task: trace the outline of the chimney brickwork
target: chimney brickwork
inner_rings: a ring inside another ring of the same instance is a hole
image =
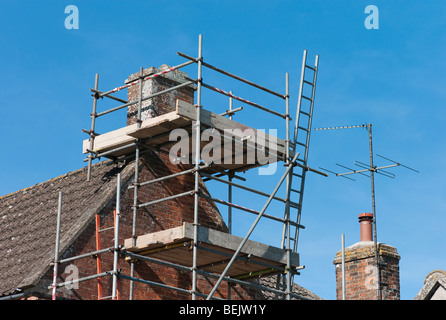
[[[372,221],[370,212],[359,216],[361,227],[361,241],[345,248],[345,294],[346,300],[377,300],[377,274],[374,243],[372,240],[371,231]],[[378,259],[380,262],[380,272],[382,295],[382,300],[400,300],[399,262],[400,258],[396,248],[387,244],[382,243],[378,243]],[[338,300],[342,300],[342,253],[340,250],[336,255],[334,261],[336,277],[336,295]]]
[[[194,94],[195,90],[193,86],[186,86],[157,96],[146,100],[142,102],[141,113],[141,121],[173,111],[176,104],[176,99],[180,99],[192,104],[194,103]],[[179,70],[174,70],[143,82],[142,91],[142,96],[144,97],[164,90],[187,82],[186,81],[187,74]],[[135,123],[137,119],[138,105],[136,104],[128,107],[127,114],[127,125]],[[163,65],[158,68],[152,67],[142,70],[142,77],[146,77],[168,69],[168,65]],[[128,101],[137,101],[139,97],[139,83],[128,88]],[[132,82],[141,77],[141,72],[136,72],[127,78],[126,83]]]
[[[154,208],[164,208],[158,211],[154,209],[154,215],[153,228],[148,232],[153,232],[179,226],[184,222],[193,223],[194,196],[179,197],[176,201],[168,201],[155,205]],[[193,104],[194,102],[194,86],[186,86],[143,101],[141,111],[141,121],[170,112],[174,111],[177,98]],[[175,164],[171,162],[168,154],[161,152],[154,151],[142,155],[141,160],[143,165],[140,170],[139,177],[140,182],[147,181],[189,169],[193,165],[187,164]],[[140,203],[148,202],[175,194],[179,194],[194,189],[194,175],[183,175],[159,183],[140,188],[138,194]],[[144,97],[184,83],[187,74],[179,70],[174,71],[143,81],[142,96]],[[216,206],[210,200],[199,197],[199,223],[204,226],[225,232],[228,230]],[[127,115],[127,125],[137,122],[138,104],[128,107]],[[128,88],[128,101],[137,101],[139,97],[139,83]],[[146,77],[169,68],[166,64],[158,68],[152,67],[143,70],[142,76]],[[134,81],[140,77],[140,71],[129,76],[126,83]],[[200,189],[204,194],[208,194],[205,185],[200,180]]]

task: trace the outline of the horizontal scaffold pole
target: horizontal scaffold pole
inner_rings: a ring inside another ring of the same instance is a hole
[[[235,183],[231,181],[228,181],[206,173],[200,173],[202,176],[233,186],[261,195],[267,197],[271,196],[270,195],[261,191],[251,188]],[[286,199],[278,197],[273,197],[274,200],[277,200],[286,203],[287,201]],[[290,201],[290,203],[295,205],[298,206],[298,203],[295,203]]]
[[[157,178],[143,182],[139,183],[138,186],[143,186],[158,182],[164,181],[165,180],[195,172],[197,170],[195,167],[193,168],[176,173],[166,176]],[[204,165],[199,167],[198,171],[199,170],[207,168],[211,166],[211,164],[206,164]],[[134,188],[134,184],[133,186],[130,186],[129,189],[132,188]]]
[[[189,81],[182,84],[163,90],[142,98],[141,101],[144,101],[149,99],[163,94],[172,91],[176,90],[189,85],[192,85],[196,82],[192,81]],[[104,115],[130,106],[139,103],[139,100],[135,100],[113,108],[107,110],[96,114],[97,115],[94,116],[99,117]]]
[[[274,95],[279,97],[283,99],[287,98],[286,97],[285,95],[278,93],[272,90],[259,85],[255,83],[228,72],[209,64],[205,62],[202,62],[202,65],[211,69],[218,72],[228,76],[245,83],[257,88]],[[191,61],[196,63],[197,59],[180,52],[177,52],[178,55],[184,58],[191,60]]]
[[[180,68],[191,64],[195,62],[196,61],[189,61],[178,65],[159,72],[148,76],[143,78],[143,81],[151,79],[162,75]],[[138,79],[119,87],[117,87],[113,89],[106,92],[99,93],[99,97],[107,96],[112,93],[118,92],[119,91],[137,84],[142,80]]]
[[[258,104],[235,95],[231,93],[204,83],[202,83],[202,86],[214,91],[222,94],[242,102],[255,107],[259,109],[270,113],[285,119],[287,116],[285,115]]]
[[[87,253],[75,256],[64,259],[59,260],[58,262],[61,264],[63,264],[69,262],[74,261],[78,259],[86,258],[94,256],[105,253],[111,252],[114,249],[111,247],[109,248],[102,249],[100,250],[94,251]]]
[[[219,199],[208,196],[201,193],[200,196],[207,199],[227,206],[244,211],[254,214],[258,215],[261,213],[257,211],[249,208],[248,208],[232,203]],[[269,219],[284,223],[288,221],[265,213],[262,215],[266,218],[270,218]],[[304,229],[305,227],[292,221],[289,221],[290,224],[296,227]]]
[[[107,271],[99,274],[96,274],[84,277],[83,278],[73,279],[65,282],[59,283],[56,284],[57,287],[68,286],[70,286],[76,283],[77,283],[94,279],[105,276],[110,275],[114,272],[111,271]],[[53,286],[51,286],[47,288],[51,288]]]
[[[111,95],[112,94],[105,94],[107,95],[102,95],[113,100],[123,103],[127,103],[128,101],[122,99]],[[103,93],[102,91],[93,89],[91,89],[89,90],[99,95]]]
[[[191,195],[192,195],[196,192],[193,190],[174,195],[160,199],[159,199],[149,202],[137,205],[138,208],[144,207],[158,203],[165,201],[172,200],[181,197]]]

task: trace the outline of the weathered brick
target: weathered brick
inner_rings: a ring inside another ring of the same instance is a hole
[[[377,300],[377,289],[373,286],[377,280],[375,275],[372,271],[376,264],[374,246],[372,242],[359,242],[345,249],[346,295],[347,300]],[[384,262],[380,268],[381,282],[387,284],[382,286],[382,296],[384,300],[400,300],[399,269],[399,261],[400,257],[394,247],[386,244],[379,244],[378,252],[380,261]],[[337,299],[342,299],[342,271],[341,267],[342,261],[341,256],[341,252],[337,252],[334,262],[336,273],[336,291]]]

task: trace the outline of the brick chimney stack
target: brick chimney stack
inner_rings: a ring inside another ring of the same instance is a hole
[[[138,209],[143,215],[150,211],[150,216],[154,218],[151,229],[144,230],[152,232],[180,226],[185,222],[194,223],[194,197],[190,195],[181,197],[172,201],[165,201],[150,207]],[[178,69],[165,73],[161,72],[168,70],[169,66],[163,65],[158,68],[152,67],[131,74],[125,82],[129,83],[137,80],[141,77],[145,78],[151,75],[158,75],[144,81],[142,87],[142,97],[146,97],[184,84],[188,82],[186,73]],[[141,121],[174,111],[176,106],[176,100],[180,99],[194,105],[195,86],[188,84],[145,100],[142,102],[141,113]],[[171,162],[168,153],[152,150],[140,156],[140,161],[143,166],[139,169],[138,176],[139,182],[143,182],[177,173],[190,168],[192,164],[176,164]],[[180,176],[138,188],[138,202],[143,203],[194,190],[195,184],[194,176],[189,174]],[[209,200],[200,197],[198,215],[200,224],[206,227],[226,232],[227,228],[216,206]],[[127,108],[127,125],[131,125],[137,122],[138,104],[133,104]],[[140,93],[140,83],[128,87],[128,101],[138,101]],[[204,184],[200,179],[199,187],[202,193],[209,194]],[[169,123],[164,123],[165,127],[169,128]]]
[[[194,105],[194,94],[195,90],[192,84],[143,101],[141,109],[141,120],[161,115],[174,110],[176,103],[176,99],[180,99]],[[144,81],[142,89],[142,98],[164,90],[187,82],[186,78],[188,75],[180,70],[174,70],[169,72]],[[142,70],[142,76],[141,71],[130,75],[126,82],[129,83],[134,81],[141,77],[146,77],[169,69],[168,65],[163,65],[158,68],[152,67]],[[127,112],[127,125],[135,123],[137,119],[138,105],[135,104],[128,107]],[[137,101],[139,97],[139,84],[131,86],[128,90],[128,101]]]
[[[375,256],[375,248],[373,240],[372,227],[373,215],[370,213],[363,213],[359,215],[360,231],[360,241],[346,248],[345,249],[345,294],[346,300],[377,300],[377,272]],[[382,300],[400,300],[399,262],[400,257],[395,247],[382,243],[377,242],[378,251],[379,269],[381,281]],[[342,254],[340,250],[336,255],[334,261],[336,276],[336,295],[338,300],[342,300]]]

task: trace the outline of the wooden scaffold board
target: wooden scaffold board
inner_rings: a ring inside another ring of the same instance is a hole
[[[286,152],[285,141],[267,134],[263,131],[255,129],[202,108],[200,118],[202,130],[213,129],[220,137],[220,161],[216,161],[213,167],[217,170],[223,170],[244,171],[250,168],[265,165],[257,157],[258,151],[271,154],[268,163],[279,161],[284,159]],[[173,129],[184,129],[189,135],[189,146],[186,158],[193,155],[192,122],[196,120],[196,106],[177,99],[175,111],[142,121],[139,129],[136,123],[95,137],[93,151],[99,154],[123,147],[122,149],[111,152],[104,156],[108,158],[115,158],[132,153],[135,149],[134,145],[126,146],[139,139],[146,145],[155,149],[160,148],[168,151],[177,141],[170,141],[169,136]],[[85,139],[83,143],[83,154],[88,153],[89,139]],[[201,150],[208,145],[210,141],[201,141]]]
[[[132,239],[126,239],[124,243],[124,249],[131,252],[190,267],[193,265],[192,243],[193,239],[193,224],[184,222],[182,226],[138,236],[136,240],[136,245],[132,246]],[[235,278],[247,278],[277,273],[286,266],[286,251],[282,249],[248,239],[237,258],[226,275]],[[243,239],[233,235],[198,225],[198,241],[197,268],[219,274],[224,270],[232,256],[239,246]],[[299,254],[292,252],[290,256],[291,267],[299,267]]]

